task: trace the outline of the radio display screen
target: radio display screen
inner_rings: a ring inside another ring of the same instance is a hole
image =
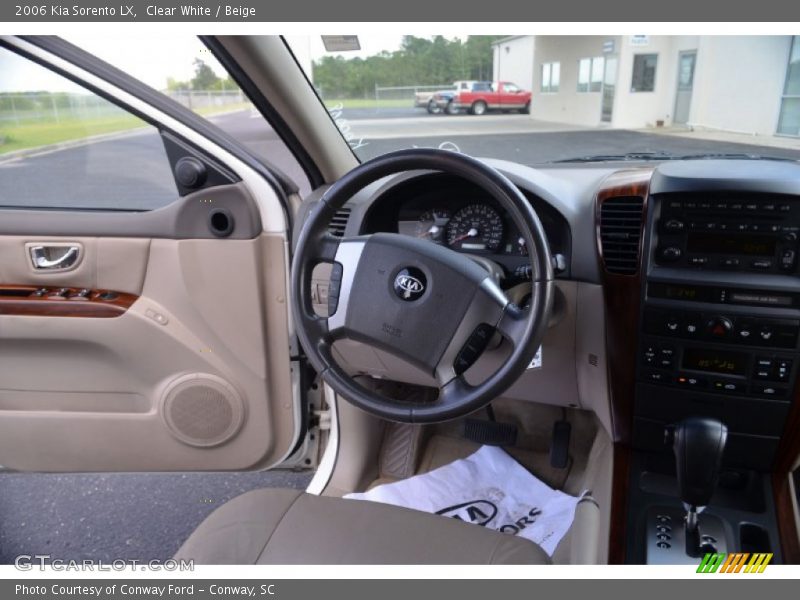
[[[731,375],[746,375],[748,354],[743,353],[690,347],[684,349],[682,363],[683,368],[692,370],[709,372],[713,373]]]
[[[723,254],[756,256],[773,257],[776,251],[777,237],[766,235],[743,235],[697,232],[689,232],[687,242],[687,252],[695,254]]]

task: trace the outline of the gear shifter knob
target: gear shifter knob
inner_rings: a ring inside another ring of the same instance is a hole
[[[709,503],[717,485],[719,477],[721,462],[727,439],[727,427],[716,419],[692,417],[675,424],[673,435],[673,448],[675,456],[680,497],[687,509],[700,509]]]

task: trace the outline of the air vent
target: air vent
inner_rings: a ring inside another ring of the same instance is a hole
[[[607,198],[601,205],[600,224],[600,230],[602,253],[607,272],[628,275],[637,273],[639,261],[639,251],[643,213],[643,198],[635,196]]]
[[[336,237],[344,237],[347,224],[351,213],[351,209],[346,207],[338,210],[333,217],[329,225],[329,232]]]

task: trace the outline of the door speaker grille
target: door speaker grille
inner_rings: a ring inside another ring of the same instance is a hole
[[[163,396],[163,417],[172,434],[181,441],[190,445],[203,447],[216,446],[229,440],[237,433],[244,419],[244,405],[238,393],[229,383],[218,377],[206,374],[192,374],[181,377],[170,383]]]

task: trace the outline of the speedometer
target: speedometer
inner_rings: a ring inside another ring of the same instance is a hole
[[[448,223],[447,238],[448,244],[452,249],[473,250],[497,250],[502,242],[504,231],[502,219],[496,210],[486,204],[472,204],[458,211]]]

